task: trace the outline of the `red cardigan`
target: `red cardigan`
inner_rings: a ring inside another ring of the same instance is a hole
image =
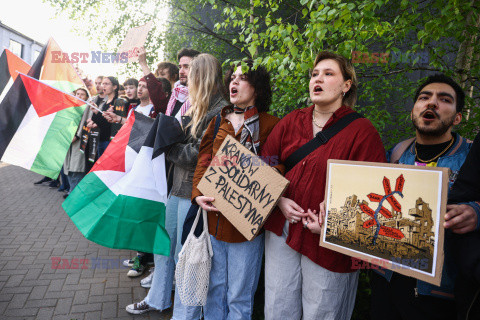
[[[384,147],[378,133],[370,121],[365,118],[356,120],[329,140],[326,144],[319,147],[305,158],[287,173],[285,177],[289,180],[290,184],[283,196],[293,200],[306,211],[310,208],[318,212],[320,203],[324,200],[326,180],[327,160],[333,159],[367,161],[378,162],[386,162]],[[312,118],[313,106],[294,111],[281,120],[272,131],[262,149],[262,156],[277,156],[281,164],[291,154],[301,146],[313,138]],[[289,232],[286,242],[291,248],[304,255],[319,265],[331,271],[344,273],[353,271],[350,257],[319,246],[319,235],[303,228],[303,223],[289,224]],[[286,219],[277,206],[265,224],[265,229],[275,233],[280,237]],[[325,130],[339,119],[354,111],[348,107],[342,105],[325,124]]]

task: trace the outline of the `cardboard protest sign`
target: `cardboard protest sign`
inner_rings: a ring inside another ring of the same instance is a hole
[[[327,183],[325,200],[326,216],[319,245],[356,258],[352,260],[352,268],[378,268],[378,266],[440,286],[443,264],[444,220],[448,189],[448,169],[432,167],[337,160],[328,160]]]
[[[119,54],[126,52],[128,53],[128,62],[138,62],[138,51],[140,47],[144,45],[149,31],[150,31],[154,22],[148,22],[147,24],[137,27],[135,27],[129,30],[119,50],[118,49]]]
[[[288,185],[289,181],[267,164],[258,156],[251,152],[232,137],[228,135],[215,155],[197,187],[204,195],[215,198],[214,205],[248,240],[253,239],[258,233]]]

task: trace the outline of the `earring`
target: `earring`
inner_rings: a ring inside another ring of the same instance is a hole
[[[345,92],[343,92],[343,97],[345,97]]]

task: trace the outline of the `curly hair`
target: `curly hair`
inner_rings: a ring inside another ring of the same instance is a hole
[[[253,61],[249,59],[242,62],[246,63],[249,69],[245,74],[248,82],[254,89],[255,95],[255,106],[259,112],[267,112],[272,101],[272,93],[270,81],[270,75],[268,71],[262,66],[257,66],[256,69],[253,69]],[[236,68],[242,65],[241,62],[236,65],[232,65],[230,69],[226,72],[224,80],[225,86],[228,90],[231,80],[232,82],[232,74],[235,72]]]

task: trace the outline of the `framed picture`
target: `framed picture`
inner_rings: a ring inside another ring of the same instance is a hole
[[[328,160],[327,183],[325,200],[326,216],[319,245],[358,259],[352,259],[352,267],[365,268],[378,268],[378,266],[440,286],[444,255],[443,251],[444,233],[443,225],[447,199],[449,168],[421,167],[410,165],[334,160]]]

